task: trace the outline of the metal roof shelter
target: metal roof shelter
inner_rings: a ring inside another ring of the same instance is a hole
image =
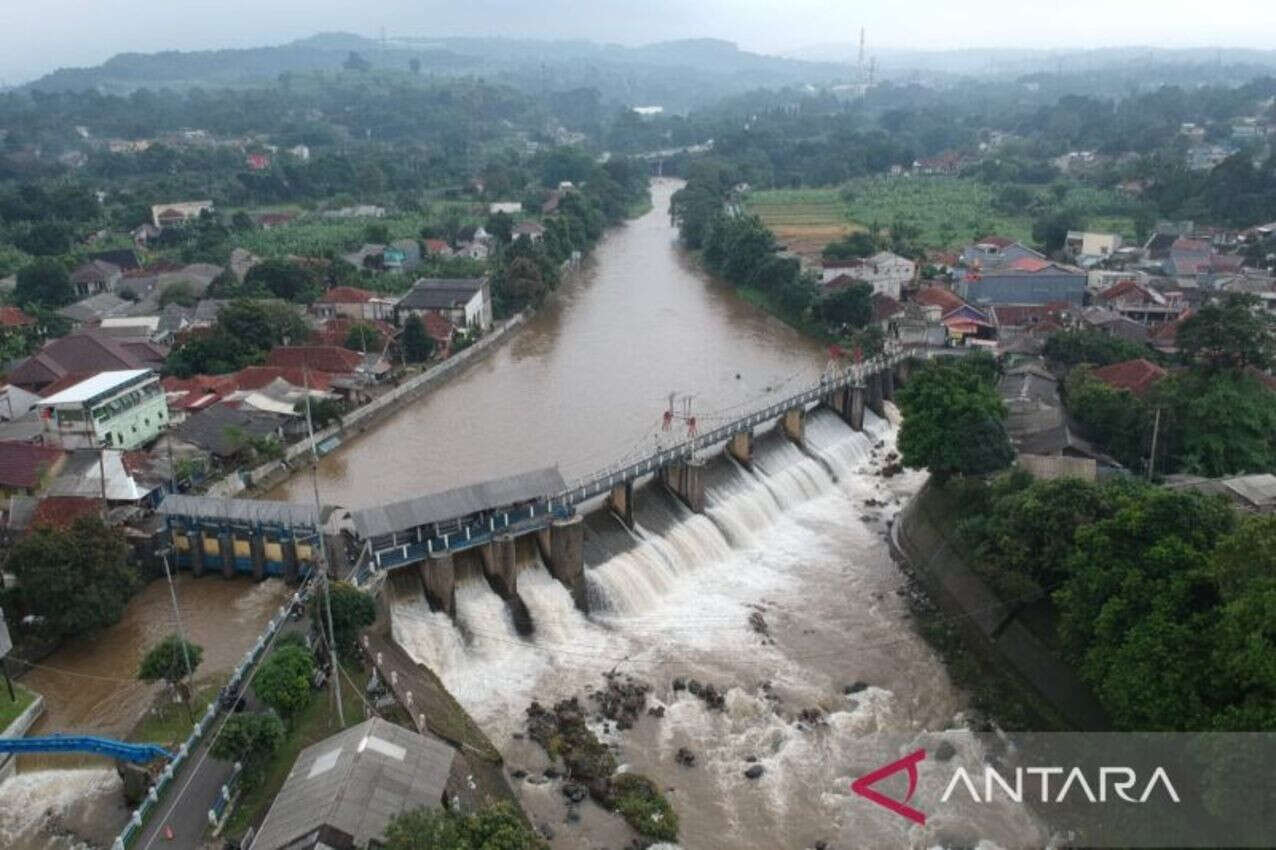
[[[323,523],[319,511],[312,505],[263,500],[229,499],[177,494],[168,494],[157,509],[158,513],[168,516],[193,518],[197,519],[295,527],[319,528]]]
[[[106,371],[86,379],[40,401],[40,406],[56,406],[64,404],[78,404],[95,401],[99,398],[141,381],[144,377],[154,375],[151,369],[135,369],[131,370]]]
[[[266,816],[250,850],[273,850],[294,845],[299,839],[325,830],[337,830],[353,839],[354,846],[365,847],[372,840],[385,840],[384,832],[391,819],[399,813],[424,806],[441,806],[456,752],[439,739],[411,731],[375,717],[302,750]]]
[[[365,539],[467,516],[484,511],[559,494],[566,489],[566,484],[556,466],[531,471],[516,475],[353,512],[352,518],[359,535]]]

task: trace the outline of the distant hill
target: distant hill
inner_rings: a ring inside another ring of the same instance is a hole
[[[527,90],[567,91],[576,88],[597,88],[604,101],[628,104],[659,104],[674,112],[756,87],[829,82],[847,76],[847,65],[762,55],[741,50],[735,44],[715,39],[691,39],[628,47],[576,40],[546,41],[498,38],[397,39],[384,43],[348,33],[325,33],[279,46],[205,51],[120,54],[93,68],[60,69],[25,86],[31,90],[54,91],[93,89],[111,93],[125,93],[144,87],[242,86],[272,80],[287,72],[339,71],[352,51],[376,68],[405,71],[415,59],[422,75],[481,75]]]

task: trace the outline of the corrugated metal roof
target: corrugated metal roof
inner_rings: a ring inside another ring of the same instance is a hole
[[[464,516],[525,501],[558,494],[567,488],[556,466],[527,472],[517,475],[427,495],[354,512],[352,516],[357,531],[365,539]]]
[[[269,810],[252,845],[253,850],[276,850],[323,826],[335,827],[353,838],[356,846],[366,846],[370,840],[385,840],[384,832],[390,820],[399,813],[424,806],[439,807],[456,754],[452,748],[435,737],[418,734],[375,717],[302,750]]]
[[[152,371],[148,369],[134,369],[130,370],[106,371],[97,374],[45,399],[41,403],[42,407],[63,404],[81,403],[93,400],[102,395],[131,384],[141,377]]]
[[[321,524],[318,512],[313,505],[262,500],[228,499],[178,494],[168,494],[157,509],[158,513],[166,515],[280,525],[284,527],[303,527],[318,528]]]

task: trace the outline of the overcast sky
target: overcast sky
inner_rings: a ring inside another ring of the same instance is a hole
[[[1207,5],[1181,0],[1076,0],[1067,4],[1023,2],[1019,0],[907,0],[889,3],[848,0],[577,0],[454,0],[440,3],[427,0],[31,0],[0,0],[0,81],[17,84],[62,66],[94,66],[117,52],[272,45],[322,31],[344,30],[375,37],[383,26],[389,36],[476,35],[585,38],[627,44],[686,37],[715,37],[731,40],[748,49],[774,53],[813,44],[856,41],[860,26],[867,27],[869,46],[932,49],[971,47],[1226,46],[1269,48],[1276,46],[1276,18],[1269,3],[1252,0],[1215,0]]]

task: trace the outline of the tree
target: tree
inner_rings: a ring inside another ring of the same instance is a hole
[[[122,616],[126,603],[140,584],[136,569],[127,562],[127,544],[119,531],[92,517],[81,517],[67,530],[55,530],[44,526],[38,527],[13,546],[5,566],[18,578],[21,605],[26,612],[43,618],[43,629],[59,638],[82,635],[115,623]]]
[[[388,225],[382,222],[369,222],[364,229],[364,237],[367,242],[375,244],[387,244],[390,240],[390,231]]]
[[[301,344],[309,337],[310,329],[305,319],[296,307],[276,302],[244,299],[231,301],[220,309],[216,325],[217,329],[239,339],[248,341],[253,347],[265,351],[282,344]]]
[[[820,316],[826,323],[838,327],[848,325],[854,328],[862,328],[872,321],[873,313],[872,295],[874,290],[870,284],[858,281],[848,286],[823,297],[818,303]]]
[[[250,290],[255,289],[269,293],[281,299],[302,303],[309,303],[314,301],[322,291],[322,285],[318,275],[311,269],[286,259],[273,258],[254,265],[244,277],[245,288]]]
[[[330,592],[332,619],[336,647],[339,654],[344,657],[352,657],[357,651],[359,632],[374,622],[376,618],[376,606],[371,596],[344,582],[335,582],[330,585]],[[320,609],[321,597],[317,595],[312,602],[311,615],[318,622],[323,622],[324,612]]]
[[[1084,220],[1079,211],[1071,208],[1052,211],[1033,220],[1032,227],[1032,238],[1040,245],[1047,254],[1061,250],[1065,244],[1068,231],[1083,228]]]
[[[1171,374],[1156,385],[1152,403],[1162,407],[1169,415],[1162,415],[1161,434],[1169,461],[1167,471],[1180,471],[1209,476],[1276,470],[1276,396],[1255,376],[1241,372],[1214,372],[1194,369]]]
[[[1013,461],[1014,455],[1003,421],[1004,411],[994,383],[980,372],[980,366],[959,362],[952,365],[933,360],[913,374],[908,382],[896,395],[903,419],[897,444],[904,464],[913,468],[928,468],[940,481],[954,474],[979,475],[1005,468]]]
[[[546,293],[546,287],[538,266],[531,258],[519,257],[511,262],[505,272],[506,291],[515,302],[524,304],[537,302]]]
[[[251,231],[256,229],[256,223],[248,213],[242,210],[235,212],[231,219],[231,227],[235,230],[243,232]]]
[[[310,414],[314,428],[319,429],[325,427],[332,422],[340,420],[345,411],[344,403],[338,399],[318,399],[312,398],[310,402]],[[303,418],[306,414],[306,401],[304,399],[295,403],[294,412]]]
[[[419,316],[413,315],[405,319],[402,337],[402,343],[405,359],[413,363],[425,362],[432,355],[434,348],[434,341],[427,333],[422,320]]]
[[[345,347],[355,351],[375,351],[380,349],[382,342],[381,336],[377,329],[365,323],[354,323],[349,330],[345,342]]]
[[[203,649],[198,645],[172,634],[153,646],[142,659],[139,669],[138,678],[148,683],[162,680],[177,691],[190,710],[190,682],[202,659]]]
[[[1054,363],[1069,367],[1082,363],[1100,366],[1148,356],[1150,351],[1143,345],[1093,330],[1066,330],[1053,333],[1047,339],[1042,353]]]
[[[1272,363],[1273,355],[1272,331],[1264,315],[1258,296],[1246,293],[1228,293],[1221,303],[1207,304],[1180,324],[1176,337],[1177,344],[1186,360],[1213,370],[1254,368],[1265,369]]]
[[[43,306],[57,307],[69,304],[75,300],[75,292],[71,285],[68,272],[64,264],[56,258],[42,257],[34,260],[17,272],[14,296],[16,301],[21,304],[33,303]]]
[[[231,715],[227,718],[213,744],[211,750],[212,757],[231,762],[238,762],[244,765],[260,764],[268,760],[283,741],[285,730],[283,723],[277,714],[272,712],[262,713],[251,713],[245,712]]]
[[[513,217],[503,211],[499,211],[490,215],[485,225],[485,230],[495,238],[500,244],[509,244],[512,240],[512,233],[514,225]]]
[[[456,811],[433,808],[421,808],[396,815],[386,828],[385,850],[548,850],[549,845],[529,827],[509,803],[501,802],[486,806],[474,812],[463,814]]]
[[[163,289],[160,294],[159,301],[160,308],[172,303],[185,307],[193,307],[197,301],[198,297],[191,283],[187,281],[181,280],[173,283]]]
[[[866,231],[858,231],[848,235],[837,241],[827,244],[823,250],[822,255],[824,260],[848,260],[868,257],[874,253],[876,249],[875,242],[871,234]]]
[[[1141,466],[1145,457],[1152,428],[1152,423],[1146,401],[1126,390],[1113,388],[1094,377],[1090,369],[1083,365],[1073,369],[1068,375],[1064,385],[1067,411],[1082,428],[1087,438],[1095,442],[1126,466],[1134,468]]]
[[[285,718],[290,718],[308,705],[311,698],[311,684],[315,671],[313,656],[303,646],[287,645],[276,649],[260,667],[253,681],[253,689],[258,698]]]

